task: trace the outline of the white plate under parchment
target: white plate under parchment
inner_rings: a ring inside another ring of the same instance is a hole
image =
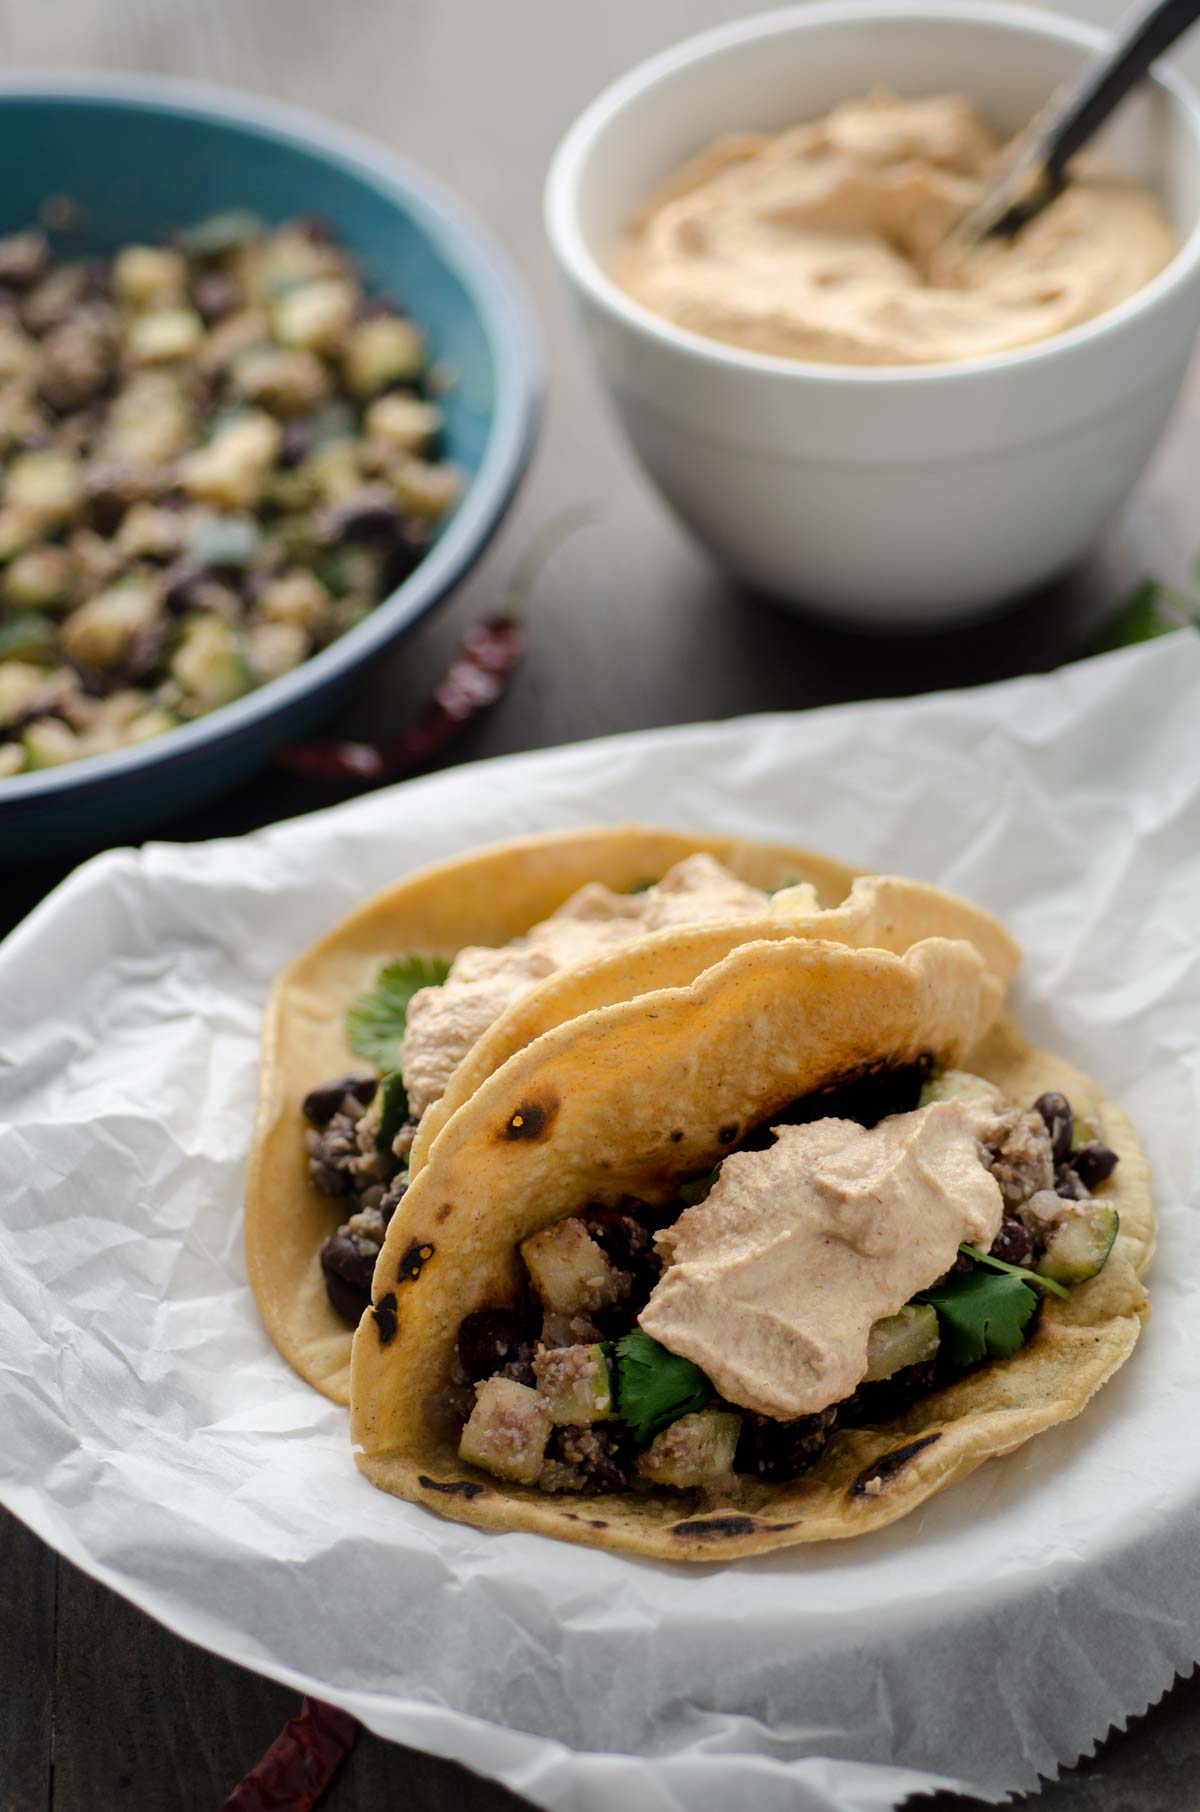
[[[67,1557],[194,1642],[345,1707],[382,1735],[455,1759],[560,1812],[884,1807],[911,1790],[950,1783],[997,1798],[1085,1751],[1113,1722],[1142,1709],[1200,1654],[1200,1315],[1200,707],[1200,640],[1188,632],[1141,650],[978,691],[630,736],[455,770],[237,841],[113,852],[80,869],[0,950],[0,1499]],[[1155,1315],[1132,1361],[1086,1412],[873,1537],[721,1568],[671,1567],[453,1525],[375,1492],[352,1467],[343,1413],[305,1389],[265,1341],[245,1284],[239,1201],[256,1084],[258,1015],[274,974],[363,895],[431,859],[533,828],[632,818],[807,843],[864,864],[945,882],[1002,914],[1028,950],[1015,1007],[1028,1033],[1091,1069],[1134,1116],[1154,1160],[1161,1243],[1151,1285]]]

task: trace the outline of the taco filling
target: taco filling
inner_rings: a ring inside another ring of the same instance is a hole
[[[385,967],[374,990],[351,1007],[347,1025],[352,1049],[375,1063],[382,1074],[348,1074],[309,1090],[303,1101],[309,1181],[316,1191],[351,1210],[321,1245],[321,1264],[331,1305],[353,1327],[368,1303],[373,1268],[389,1222],[407,1185],[406,1163],[422,1115],[441,1097],[452,1074],[474,1044],[503,1013],[554,973],[580,966],[659,930],[754,919],[765,912],[771,892],[745,883],[709,854],[696,853],[671,866],[659,881],[623,895],[596,881],[585,885],[526,935],[499,947],[467,946],[448,965],[409,956]],[[810,883],[775,890],[779,911],[816,912],[819,899]]]
[[[1096,1123],[1076,1117],[1064,1094],[1044,1093],[1030,1105],[1009,1102],[993,1084],[962,1069],[933,1073],[918,1064],[805,1098],[741,1141],[712,1171],[684,1183],[674,1201],[656,1206],[632,1196],[583,1208],[520,1242],[516,1300],[475,1309],[459,1324],[449,1384],[425,1404],[429,1423],[457,1440],[459,1458],[501,1479],[550,1493],[691,1492],[701,1500],[737,1501],[737,1474],[775,1483],[796,1478],[816,1463],[836,1429],[877,1426],[987,1361],[1010,1359],[1033,1333],[1044,1293],[1060,1296],[1103,1269],[1118,1230],[1118,1212],[1098,1194],[1119,1161]]]

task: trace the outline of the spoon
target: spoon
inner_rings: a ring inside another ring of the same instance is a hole
[[[981,201],[951,230],[944,247],[962,251],[990,236],[1012,237],[1062,191],[1066,181],[1066,166],[1153,63],[1200,15],[1200,0],[1151,0],[1151,4],[1136,9],[1118,26],[1114,44],[1089,60],[1075,77],[1058,88],[1010,148],[1000,172]]]

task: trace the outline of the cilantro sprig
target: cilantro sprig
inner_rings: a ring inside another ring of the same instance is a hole
[[[932,1305],[937,1312],[942,1340],[952,1364],[966,1367],[988,1358],[1008,1359],[1023,1345],[1024,1331],[1037,1306],[1037,1293],[1018,1277],[996,1271],[982,1270],[952,1274],[930,1289],[922,1292],[916,1300]]]
[[[353,1052],[374,1064],[384,1075],[398,1070],[409,1004],[416,993],[425,987],[442,985],[448,977],[449,965],[440,959],[411,956],[391,962],[383,968],[373,989],[360,996],[349,1008],[346,1019],[347,1036]]]
[[[639,1442],[645,1442],[680,1417],[704,1408],[715,1396],[714,1387],[698,1366],[670,1352],[638,1327],[616,1342],[618,1411]]]

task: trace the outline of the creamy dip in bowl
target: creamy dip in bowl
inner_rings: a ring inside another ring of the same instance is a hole
[[[939,362],[997,354],[1063,333],[1113,308],[1150,282],[1174,256],[1179,240],[1160,200],[1143,185],[1096,156],[1076,159],[1067,189],[1013,239],[996,237],[956,253],[946,237],[984,195],[1005,143],[965,95],[943,94],[911,99],[878,90],[864,99],[842,102],[823,118],[777,133],[741,132],[721,136],[669,178],[616,247],[611,273],[634,298],[683,328],[768,355],[836,363],[883,365]]]
[[[758,592],[854,625],[914,629],[944,625],[993,611],[1068,569],[1112,522],[1144,469],[1174,407],[1200,323],[1200,98],[1169,69],[1158,68],[1119,108],[1094,150],[1118,176],[1086,174],[1039,231],[1064,240],[1040,304],[1017,244],[1011,278],[989,270],[990,343],[980,343],[981,306],[910,274],[898,281],[897,231],[883,233],[870,256],[887,268],[892,303],[866,306],[862,269],[837,291],[853,184],[841,185],[830,224],[828,314],[789,286],[783,325],[757,297],[727,338],[623,286],[638,278],[613,266],[622,237],[675,174],[728,134],[754,127],[750,158],[729,165],[728,180],[794,137],[798,122],[838,122],[860,156],[884,109],[843,104],[882,89],[905,107],[965,95],[984,123],[974,130],[956,114],[964,143],[924,160],[972,190],[981,180],[970,161],[1021,130],[1054,89],[1110,41],[1107,34],[1043,9],[979,0],[809,0],[692,38],[628,73],[581,114],[556,153],[545,193],[547,228],[596,365],[637,457],[677,514],[717,561]],[[1089,278],[1073,260],[1071,218],[1085,189],[1105,216],[1128,205],[1148,228],[1134,257],[1126,219],[1096,268],[1097,235],[1087,226]],[[750,255],[792,230],[785,204],[768,228],[755,221]],[[881,219],[869,182],[856,190],[868,240]],[[734,228],[724,214],[717,229],[691,221],[724,257]],[[918,337],[915,315],[953,314],[954,336],[942,315]],[[987,248],[977,256],[1004,262],[1005,247]]]

